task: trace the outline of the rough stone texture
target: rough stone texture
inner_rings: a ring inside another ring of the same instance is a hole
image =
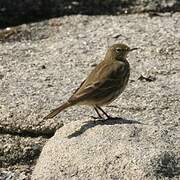
[[[45,0],[47,1],[41,0],[36,1],[34,0],[24,0],[26,1],[18,0],[0,0],[0,27],[3,27],[25,23],[32,21],[36,21],[42,19],[55,17],[60,16],[76,14],[94,15],[111,14],[123,14],[132,13],[153,12],[175,12],[180,11],[180,0],[79,0]]]
[[[39,155],[41,151],[43,145],[45,141],[46,140],[41,137],[35,138],[26,137],[22,137],[9,135],[8,134],[6,135],[2,135],[1,138],[0,158],[0,167],[5,167],[19,163],[26,164],[32,164],[33,160],[37,158]]]
[[[67,99],[74,90],[104,55],[107,46],[115,42],[122,42],[127,44],[132,47],[139,47],[140,49],[136,52],[131,53],[128,58],[131,65],[132,71],[129,84],[125,91],[119,99],[113,103],[113,107],[104,108],[111,114],[120,117],[143,122],[147,125],[143,131],[144,125],[129,125],[102,126],[102,128],[115,128],[117,132],[125,126],[124,135],[127,131],[126,141],[120,143],[127,143],[127,147],[131,147],[127,141],[132,128],[142,128],[142,133],[140,133],[140,137],[145,143],[149,136],[143,133],[157,130],[154,137],[157,141],[158,149],[153,157],[145,153],[149,158],[148,162],[152,161],[153,167],[156,167],[158,174],[162,174],[161,165],[161,157],[170,157],[170,162],[176,162],[178,156],[177,153],[176,141],[178,137],[180,106],[179,98],[180,94],[180,60],[180,13],[170,14],[166,13],[151,17],[147,14],[141,15],[113,16],[72,16],[60,18],[2,30],[0,35],[0,128],[2,145],[0,150],[5,158],[2,164],[4,169],[6,163],[11,166],[17,158],[19,162],[11,169],[6,170],[12,175],[13,173],[17,178],[17,172],[22,172],[18,165],[26,162],[26,153],[21,155],[21,150],[30,146],[30,158],[36,158],[45,140],[53,135],[56,130],[64,124],[70,123],[72,133],[75,125],[70,122],[81,119],[90,121],[90,115],[94,115],[94,111],[86,107],[73,107],[63,112],[52,120],[44,121],[43,118],[49,111]],[[161,152],[160,143],[164,148],[166,141],[169,145],[172,141],[172,148],[168,146],[165,150],[169,153]],[[80,136],[76,136],[77,139],[87,133],[98,130],[99,126],[91,128]],[[175,177],[178,175],[175,166],[171,174]],[[6,147],[12,147],[11,154],[6,150]],[[33,149],[33,144],[38,144],[39,141],[38,149]],[[3,177],[9,174],[3,169]],[[78,123],[78,128],[81,128],[81,122]],[[138,146],[143,148],[142,143]],[[14,152],[13,147],[17,147]],[[171,142],[171,136],[174,138]],[[165,167],[165,175],[167,171]]]
[[[18,165],[18,167],[16,166],[10,166],[6,168],[1,168],[0,171],[0,179],[3,180],[29,180],[31,179],[31,175],[33,168],[33,166],[31,165]]]
[[[46,104],[48,96],[48,90],[42,93],[42,87],[45,85],[47,89],[51,90],[51,85],[49,85],[49,78],[47,74],[47,70],[44,64],[47,59],[47,53],[44,54],[44,50],[46,45],[46,40],[50,35],[51,28],[46,28],[46,22],[38,24],[27,26],[24,25],[20,27],[10,28],[10,30],[6,30],[2,31],[2,35],[1,39],[2,43],[0,46],[1,51],[0,54],[1,62],[0,66],[1,70],[0,72],[2,76],[0,81],[1,85],[0,94],[0,99],[1,103],[0,108],[1,112],[0,119],[0,129],[3,133],[7,133],[34,136],[38,136],[42,135],[47,136],[52,136],[57,128],[61,127],[62,125],[61,121],[54,123],[51,120],[46,122],[41,119],[45,115],[40,113],[44,108],[43,106]],[[4,36],[12,31],[10,36]],[[29,32],[28,35],[24,32]]]
[[[178,140],[179,128],[177,127],[168,127],[163,125],[159,126],[138,124],[138,126],[135,121],[117,119],[119,120],[108,120],[105,124],[100,121],[95,122],[91,121],[87,122],[79,122],[71,123],[58,130],[54,137],[50,139],[43,149],[42,153],[35,169],[32,180],[48,180],[52,179],[56,180],[85,179],[109,179],[107,180],[114,179],[152,179],[170,177],[178,180],[180,173],[180,155],[179,151],[180,145],[180,136]]]
[[[179,120],[180,108],[179,97],[180,93],[179,88],[180,76],[179,67],[180,63],[179,59],[180,55],[179,46],[180,35],[179,26],[180,22],[178,14],[171,16],[165,13],[164,17],[160,17],[150,18],[144,15],[123,16],[115,17],[104,16],[96,18],[84,16],[63,18],[64,30],[65,34],[58,34],[62,42],[66,40],[66,46],[61,46],[62,50],[61,58],[57,58],[61,63],[57,63],[57,60],[53,60],[48,66],[51,70],[53,64],[62,64],[55,69],[63,68],[66,71],[64,84],[60,85],[66,87],[65,91],[76,85],[84,76],[85,69],[89,71],[94,63],[99,62],[99,58],[103,55],[106,44],[106,40],[113,41],[124,42],[128,44],[132,47],[139,47],[140,50],[129,55],[129,59],[132,69],[131,77],[129,85],[124,93],[114,104],[118,108],[106,108],[111,113],[132,120],[136,120],[144,123],[144,125],[125,124],[121,124],[110,122],[112,126],[106,125],[102,126],[99,122],[94,128],[93,122],[88,125],[83,125],[82,122],[71,123],[60,129],[54,137],[48,142],[43,151],[34,173],[34,179],[99,179],[127,178],[152,179],[157,177],[178,179],[179,173],[179,156],[178,151],[179,147]],[[84,115],[79,115],[83,111],[79,108],[71,108],[65,113],[74,118],[75,113],[77,119],[84,119]],[[50,107],[56,104],[57,100],[57,96],[52,97],[46,107]],[[52,77],[60,83],[64,81],[59,79],[59,69]],[[53,50],[58,47],[60,48],[59,43],[54,42]],[[63,119],[64,113],[54,119]],[[68,22],[72,22],[71,27],[66,28]],[[66,95],[60,99],[67,98]],[[72,81],[72,79],[77,79],[77,81]],[[70,66],[69,61],[72,62]],[[64,35],[67,34],[68,38]]]

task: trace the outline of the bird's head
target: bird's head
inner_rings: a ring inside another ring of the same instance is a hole
[[[126,59],[128,53],[131,51],[138,49],[139,48],[132,48],[132,49],[127,46],[128,45],[122,44],[115,44],[113,45],[107,50],[106,57],[105,59],[122,61]]]

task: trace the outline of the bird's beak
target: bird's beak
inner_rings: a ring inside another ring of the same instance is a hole
[[[130,49],[130,51],[133,51],[138,49],[140,48],[134,48]]]

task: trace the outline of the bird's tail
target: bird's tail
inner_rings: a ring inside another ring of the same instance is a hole
[[[45,115],[44,119],[48,119],[52,118],[62,111],[63,110],[71,106],[72,106],[72,104],[68,102],[65,103],[61,105],[61,106],[57,108],[52,110],[52,112],[50,112],[46,117]]]

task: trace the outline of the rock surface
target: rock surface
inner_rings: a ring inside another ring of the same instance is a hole
[[[160,138],[158,144],[157,159],[166,152],[161,152],[160,143],[165,147],[164,140],[171,144],[171,136],[175,138],[172,141],[172,149],[168,148],[166,149],[170,157],[174,157],[175,162],[178,155],[175,147],[178,136],[180,105],[179,99],[180,93],[180,73],[179,69],[180,65],[180,13],[171,14],[167,13],[152,17],[147,14],[120,16],[69,16],[12,28],[4,30],[0,35],[0,113],[0,123],[1,141],[0,154],[2,160],[0,174],[4,176],[9,174],[16,177],[18,172],[22,172],[21,169],[23,165],[28,166],[29,158],[31,162],[30,166],[34,165],[34,161],[38,156],[45,141],[50,137],[54,135],[54,132],[65,124],[70,123],[72,134],[75,124],[70,122],[81,119],[89,121],[91,115],[94,115],[94,111],[86,107],[73,107],[63,112],[55,118],[44,122],[43,118],[50,110],[66,100],[97,63],[99,63],[105,52],[108,45],[117,42],[127,43],[130,47],[139,47],[140,49],[136,52],[130,53],[128,59],[131,66],[131,75],[129,84],[124,93],[113,103],[113,107],[107,107],[106,109],[110,114],[121,117],[142,122],[146,125],[139,138],[146,142],[149,136],[144,133],[152,128],[152,132],[158,131],[156,139]],[[134,126],[143,129],[144,125],[123,125],[122,126],[126,126],[127,133],[126,140],[128,140],[128,134]],[[121,128],[121,124],[107,127],[114,127],[118,133]],[[177,171],[173,170],[173,176],[176,177]],[[33,168],[27,168],[28,173]],[[93,128],[85,132],[90,133]],[[77,127],[81,127],[80,121]],[[142,144],[138,145],[143,149]],[[30,151],[21,151],[24,149]],[[127,141],[128,148],[130,146]],[[149,162],[151,158],[149,155]]]
[[[106,180],[115,179],[150,179],[163,178],[167,177],[177,179],[180,174],[180,162],[179,158],[180,138],[178,140],[179,128],[177,127],[168,127],[164,125],[158,126],[144,124],[140,124],[136,121],[121,119],[114,119],[104,122],[100,121],[92,122],[94,121],[85,122],[79,121],[68,124],[56,132],[55,136],[49,140],[47,144],[44,147],[35,169],[32,180],[48,180],[52,179],[57,180],[66,180],[75,179],[79,180],[90,179],[108,179]]]

